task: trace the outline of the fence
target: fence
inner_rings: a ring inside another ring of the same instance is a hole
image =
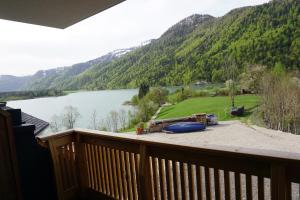
[[[101,132],[95,133],[79,130],[71,130],[66,132],[43,139],[48,144],[51,151],[56,175],[57,187],[60,199],[93,199],[97,198],[110,199],[144,199],[148,200],[179,199],[198,199],[203,200],[220,199],[256,199],[261,200],[265,199],[282,200],[299,199],[300,167],[300,154],[248,149],[244,149],[237,152],[219,147],[199,148],[169,144],[106,134]]]

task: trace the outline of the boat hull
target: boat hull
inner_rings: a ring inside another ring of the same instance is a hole
[[[168,133],[183,133],[192,132],[201,131],[205,130],[206,126],[205,124],[197,122],[179,122],[181,123],[177,123],[170,125],[167,126],[162,130]]]

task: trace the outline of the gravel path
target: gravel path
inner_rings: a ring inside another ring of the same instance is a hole
[[[271,150],[287,152],[295,152],[300,153],[300,136],[264,128],[255,126],[248,126],[238,121],[227,121],[225,122],[220,122],[220,124],[216,126],[208,127],[206,131],[181,134],[152,133],[147,135],[134,136],[141,139],[156,141],[177,144],[196,147],[203,147],[211,145],[215,145],[226,146],[232,149],[232,147],[237,149],[242,148],[246,148],[267,150]]]

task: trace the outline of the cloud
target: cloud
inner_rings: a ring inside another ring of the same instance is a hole
[[[195,13],[204,14],[210,14],[214,16],[221,16],[234,8],[250,5],[254,5],[268,2],[265,0],[211,0],[207,1],[193,0],[127,0],[127,1],[63,30],[9,21],[4,20],[0,20],[0,30],[1,34],[0,41],[0,74],[26,75],[35,73],[38,70],[71,65],[75,63],[86,61],[100,56],[110,51],[120,48],[124,48],[138,45],[142,42],[150,39],[157,38],[172,25],[184,18]]]

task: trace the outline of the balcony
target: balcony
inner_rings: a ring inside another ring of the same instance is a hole
[[[120,134],[78,129],[74,129],[38,139],[40,144],[50,149],[54,167],[59,200],[84,199],[143,199],[147,200],[158,199],[202,199],[256,199],[261,200],[265,199],[282,200],[299,199],[300,167],[300,154],[275,151],[241,148],[237,149],[229,147],[205,145],[205,148],[172,143],[173,141],[161,140],[150,135],[140,136],[125,134]]]

